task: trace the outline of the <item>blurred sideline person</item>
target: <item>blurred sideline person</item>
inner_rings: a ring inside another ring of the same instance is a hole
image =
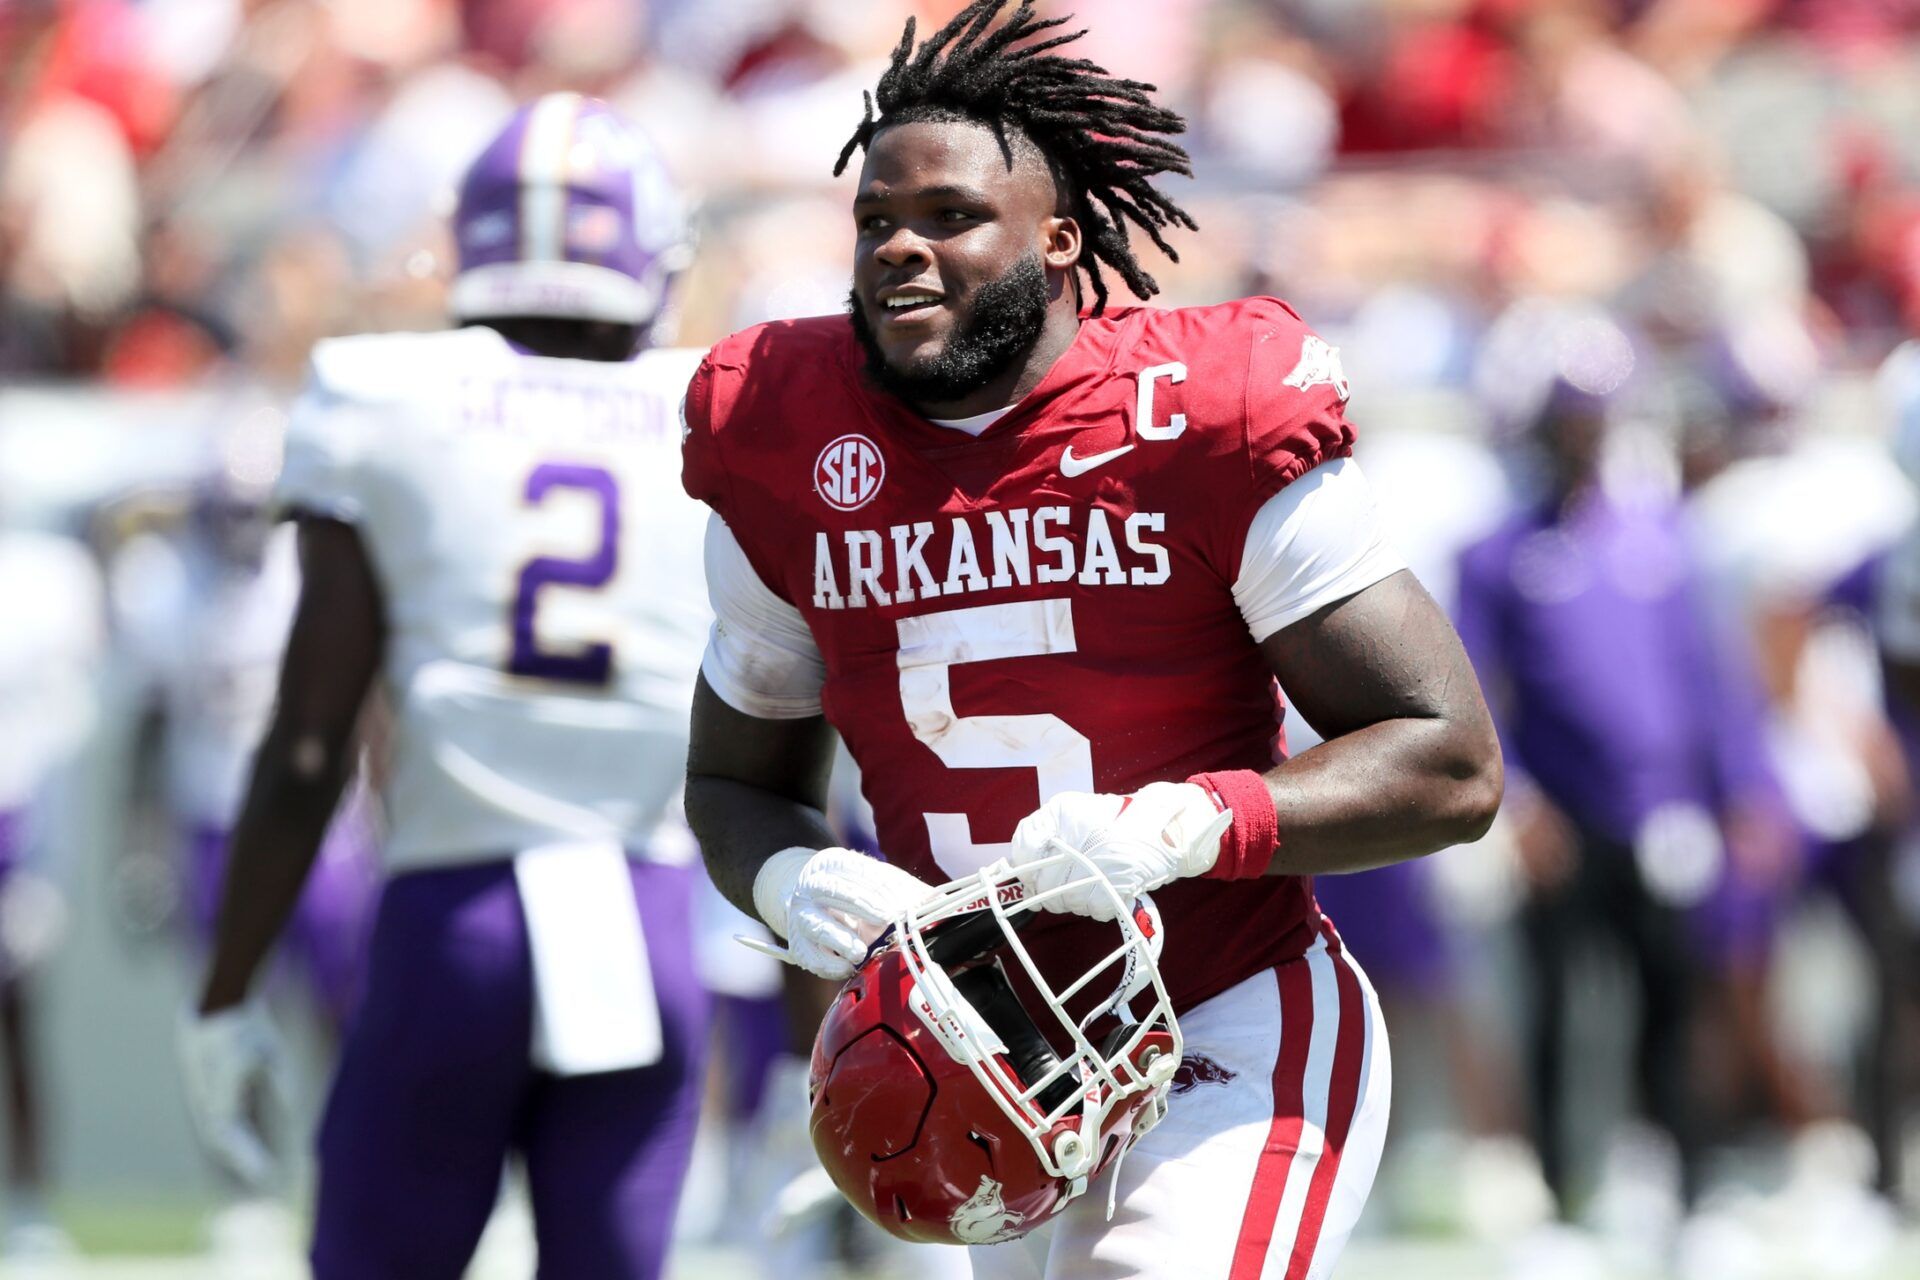
[[[0,1080],[4,1080],[6,1149],[4,1218],[0,1218],[0,1259],[20,1260],[63,1255],[71,1246],[50,1216],[46,1084],[38,1062],[39,1006],[35,996],[35,970],[60,939],[67,910],[50,868],[60,833],[43,820],[59,772],[92,729],[95,707],[92,683],[102,639],[103,592],[93,559],[79,543],[55,535],[0,529],[0,596],[13,604],[0,631]]]
[[[1895,958],[1882,966],[1887,978],[1875,1015],[1880,1052],[1868,1097],[1870,1129],[1882,1154],[1881,1183],[1896,1183],[1902,1170],[1890,1160],[1892,1143],[1904,1135],[1902,1100],[1913,1097],[1920,1069],[1913,1052],[1913,1028],[1920,1023],[1920,983],[1915,976],[1920,970],[1920,801],[1911,797],[1906,822],[1888,874],[1889,891],[1880,916],[1886,936],[1881,949]],[[1872,601],[1874,634],[1885,674],[1888,701],[1914,791],[1920,792],[1920,519],[1916,519],[1882,558],[1875,576]],[[1920,493],[1920,340],[1910,340],[1890,355],[1880,374],[1880,387],[1894,414],[1893,458],[1916,493]]]
[[[259,752],[236,833],[214,957],[181,1045],[200,1133],[217,1154],[242,1169],[267,1163],[249,1103],[272,1055],[272,1036],[249,989],[297,897],[354,758],[354,729],[377,679],[394,709],[392,760],[385,783],[388,879],[374,923],[365,997],[351,1024],[321,1126],[312,1265],[319,1280],[452,1280],[462,1274],[491,1212],[507,1157],[524,1161],[543,1278],[618,1280],[659,1275],[696,1121],[708,1006],[693,970],[688,842],[650,837],[673,824],[693,681],[708,617],[698,568],[703,522],[675,488],[679,404],[692,356],[643,348],[687,243],[682,209],[650,145],[597,101],[554,93],[521,110],[466,173],[454,222],[460,258],[451,307],[465,327],[444,333],[361,337],[323,343],[291,425],[277,498],[299,521],[303,585],[273,718]]]
[[[178,528],[137,533],[111,558],[109,573],[114,643],[133,671],[143,709],[133,810],[154,820],[134,822],[134,843],[158,843],[171,851],[168,870],[201,962],[212,943],[231,829],[239,809],[249,761],[273,709],[274,683],[300,589],[294,531],[272,525],[263,492],[252,492],[224,468],[196,487]],[[368,808],[357,781],[323,843],[291,921],[298,969],[331,1039],[337,1040],[358,990],[378,870]],[[130,864],[154,854],[149,849],[127,849],[122,879],[149,899],[157,897],[156,878]],[[159,923],[143,918],[166,901],[123,903],[133,925]]]
[[[1632,1054],[1639,1104],[1677,1149],[1681,1203],[1692,1203],[1703,1168],[1691,1094],[1694,981],[1687,913],[1711,887],[1723,856],[1775,869],[1787,840],[1775,783],[1765,759],[1758,691],[1733,652],[1715,642],[1675,504],[1656,487],[1641,489],[1603,474],[1617,387],[1582,385],[1558,374],[1544,392],[1531,429],[1544,471],[1539,495],[1461,555],[1457,623],[1496,713],[1509,770],[1507,805],[1527,884],[1519,929],[1530,988],[1527,1065],[1534,1132],[1545,1175],[1565,1218],[1577,1208],[1566,1035],[1574,966],[1584,945],[1597,937],[1625,951],[1640,997]]]
[[[1878,442],[1796,431],[1792,402],[1757,395],[1740,362],[1724,359],[1702,373],[1694,413],[1723,421],[1730,462],[1690,494],[1689,511],[1707,580],[1723,614],[1749,640],[1767,702],[1766,743],[1800,847],[1791,874],[1761,881],[1730,864],[1716,892],[1702,905],[1700,933],[1728,1027],[1720,1071],[1708,1081],[1723,1122],[1749,1120],[1759,1101],[1763,1117],[1795,1135],[1795,1157],[1842,1139],[1865,1145],[1840,1119],[1847,1099],[1878,1151],[1880,1189],[1892,1188],[1899,1153],[1888,1093],[1900,961],[1888,873],[1910,786],[1869,626],[1887,549],[1914,515],[1913,494]],[[1815,895],[1840,905],[1872,961],[1879,1016],[1861,1038],[1860,1052],[1828,1055],[1860,1065],[1857,1089],[1842,1070],[1822,1079],[1807,1050],[1779,1021],[1780,953],[1792,915]]]

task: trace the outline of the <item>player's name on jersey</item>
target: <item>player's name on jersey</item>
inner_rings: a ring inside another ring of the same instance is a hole
[[[812,604],[822,609],[878,607],[1010,587],[1077,582],[1082,585],[1153,586],[1168,581],[1171,557],[1156,536],[1166,533],[1164,512],[1136,512],[1122,516],[1096,506],[1078,509],[1063,504],[1030,508],[1015,508],[891,526],[885,529],[816,532]]]
[[[510,377],[482,377],[462,379],[458,399],[459,423],[463,430],[530,438],[543,438],[562,425],[568,438],[586,442],[624,443],[678,439],[679,426],[674,402],[652,387],[604,382],[580,383],[527,377],[522,369]]]

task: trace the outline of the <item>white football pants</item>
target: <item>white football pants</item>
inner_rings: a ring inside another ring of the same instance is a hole
[[[1105,1218],[1109,1175],[1102,1176],[1057,1218],[1016,1241],[970,1248],[975,1280],[1327,1280],[1362,1210],[1377,1172],[1388,1121],[1391,1080],[1389,1042],[1374,991],[1363,972],[1336,942],[1322,937],[1305,956],[1249,978],[1180,1017],[1186,1054],[1165,1119],[1124,1158],[1113,1220]]]

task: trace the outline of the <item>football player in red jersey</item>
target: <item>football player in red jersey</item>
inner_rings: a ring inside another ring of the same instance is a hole
[[[1193,1082],[1122,1167],[1113,1218],[1089,1195],[1019,1240],[974,1249],[978,1277],[1326,1277],[1360,1212],[1377,1166],[1390,1089],[1387,1044],[1370,987],[1314,904],[1309,876],[1388,864],[1481,835],[1502,791],[1499,749],[1473,673],[1446,618],[1382,540],[1343,410],[1348,390],[1335,352],[1276,299],[1176,310],[1107,306],[1109,271],[1144,298],[1157,290],[1130,250],[1128,223],[1171,254],[1162,231],[1193,224],[1151,181],[1188,163],[1170,137],[1184,126],[1140,85],[1058,52],[1073,37],[1023,4],[979,0],[918,48],[910,25],[844,157],[861,148],[850,315],[764,325],[718,343],[694,378],[685,407],[684,484],[715,510],[706,553],[717,617],[696,699],[687,804],[717,886],[784,936],[795,960],[823,976],[846,977],[887,923],[940,883],[1005,858],[1036,892],[1067,862],[1045,856],[1065,843],[1127,895],[1152,890],[1165,921],[1161,970],[1180,1017]],[[836,729],[862,768],[885,861],[837,848],[819,813]],[[1102,927],[1085,919],[1113,897],[1067,890],[1023,937],[1041,968],[1085,969]],[[1278,737],[1279,688],[1326,741],[1289,760]]]

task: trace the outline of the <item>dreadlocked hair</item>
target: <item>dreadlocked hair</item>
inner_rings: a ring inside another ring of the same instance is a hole
[[[1092,314],[1101,315],[1110,292],[1101,265],[1113,269],[1137,297],[1152,298],[1160,287],[1134,256],[1127,223],[1139,227],[1172,262],[1180,259],[1162,232],[1173,225],[1196,231],[1194,218],[1151,184],[1156,175],[1171,172],[1191,176],[1189,154],[1166,137],[1185,132],[1183,117],[1152,102],[1153,85],[1113,76],[1093,62],[1051,52],[1082,37],[1086,30],[1044,35],[1070,21],[1070,16],[1038,19],[1032,0],[1022,0],[1007,22],[993,25],[1008,0],[975,0],[916,50],[916,22],[911,16],[874,93],[865,95],[864,118],[839,155],[833,175],[842,174],[856,148],[865,152],[881,128],[921,120],[974,120],[992,127],[1009,157],[1008,130],[1017,131],[1039,149],[1068,196],[1071,214],[1083,229],[1088,250],[1079,261],[1094,295]]]

